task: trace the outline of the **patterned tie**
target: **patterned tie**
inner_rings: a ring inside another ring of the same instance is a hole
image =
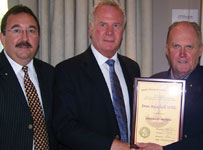
[[[113,103],[114,109],[117,119],[120,131],[121,139],[124,142],[128,142],[128,137],[127,120],[125,106],[122,91],[119,80],[116,74],[114,67],[114,63],[115,61],[111,59],[110,59],[105,62],[109,65],[110,70],[109,75],[110,73],[110,80],[112,92],[113,99]]]
[[[34,133],[33,137],[34,141],[34,149],[37,150],[48,150],[48,135],[46,127],[45,118],[43,114],[42,108],[40,102],[37,92],[34,85],[30,79],[28,73],[28,67],[26,66],[25,65],[22,69],[24,72],[25,73],[24,78],[24,85],[26,93],[26,94],[28,101],[29,107],[32,114],[33,120]]]

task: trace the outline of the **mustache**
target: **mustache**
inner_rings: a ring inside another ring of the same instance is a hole
[[[23,47],[32,48],[32,46],[29,42],[25,41],[27,42],[21,42],[15,45],[17,46],[14,47],[19,47],[19,48]]]

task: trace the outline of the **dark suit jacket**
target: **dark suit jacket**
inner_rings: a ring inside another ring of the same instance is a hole
[[[33,130],[32,126],[33,122],[30,111],[23,92],[14,71],[11,66],[3,52],[1,52],[0,55],[0,150],[32,150],[33,142]],[[51,130],[51,126],[52,98],[53,73],[54,70],[53,67],[39,60],[34,59],[34,65],[37,75],[43,103],[43,106],[45,114],[48,131],[49,136],[50,144],[53,144],[53,134]]]
[[[164,150],[198,150],[203,149],[202,143],[203,141],[203,90],[203,68],[198,65],[196,68],[190,75],[186,81],[186,87],[185,104],[184,115],[183,136],[183,140],[179,142],[169,145],[164,147]],[[158,78],[170,78],[170,69],[169,71],[160,73],[153,76],[151,77]]]
[[[78,150],[106,150],[110,149],[112,142],[116,135],[120,135],[120,134],[109,91],[106,83],[102,73],[98,64],[90,48],[88,50],[81,54],[65,61],[56,66],[55,71],[56,78],[55,79],[55,88],[54,121],[54,129],[56,136],[57,140],[62,144],[63,149]],[[130,103],[132,103],[133,95],[133,83],[134,77],[140,77],[140,72],[139,67],[137,63],[124,56],[118,55],[119,60],[122,68],[127,86],[129,91]]]

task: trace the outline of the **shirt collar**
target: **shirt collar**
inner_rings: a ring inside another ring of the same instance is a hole
[[[9,57],[5,50],[4,49],[4,53],[5,55],[12,67],[15,72],[16,73],[20,71],[21,71],[23,66],[14,61],[11,57],[10,59],[10,55]],[[25,66],[28,66],[28,69],[31,71],[35,70],[34,69],[33,63],[33,59]]]
[[[100,53],[99,54],[98,49],[97,51],[93,45],[92,43],[91,45],[91,49],[97,61],[99,66],[100,66],[105,63],[107,63],[105,62],[109,59],[113,59],[115,62],[115,64],[118,63],[118,55],[116,51],[115,55],[111,58],[108,58],[104,56]]]
[[[169,77],[172,79],[176,79],[185,80],[189,77],[191,73],[188,74],[180,78],[175,78],[173,72],[171,68],[170,71]]]

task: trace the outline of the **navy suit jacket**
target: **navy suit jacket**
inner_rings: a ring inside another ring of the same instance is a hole
[[[120,135],[118,125],[114,111],[110,94],[106,83],[102,73],[98,64],[90,48],[82,54],[67,60],[57,65],[55,69],[55,93],[54,116],[54,129],[57,139],[61,145],[61,149],[80,150],[106,150],[110,149],[112,142],[116,135]],[[140,72],[138,64],[132,60],[124,56],[118,55],[118,56],[128,89],[129,93],[130,100],[130,104],[132,104],[133,94],[133,85],[134,77],[140,77]]]
[[[0,150],[32,150],[33,142],[33,122],[31,114],[24,94],[16,76],[14,71],[11,66],[3,52],[1,52],[0,55]],[[53,135],[51,128],[52,106],[52,95],[53,75],[53,71],[54,71],[53,67],[37,59],[34,59],[34,66],[37,74],[43,105],[49,137],[50,143],[50,149],[53,149],[52,144],[54,144],[54,140]]]
[[[203,149],[202,143],[203,141],[203,67],[198,65],[194,71],[190,74],[186,81],[186,86],[185,105],[184,114],[183,135],[183,140],[169,145],[164,147],[164,150],[198,150]],[[152,77],[157,78],[170,78],[170,69],[169,71],[163,72],[152,76]]]

